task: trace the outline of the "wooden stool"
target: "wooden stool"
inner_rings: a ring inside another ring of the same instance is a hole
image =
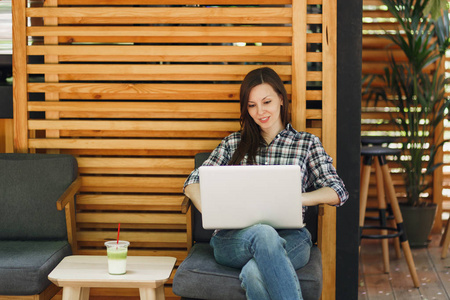
[[[415,287],[419,287],[419,282],[414,262],[408,241],[404,229],[402,216],[386,159],[386,155],[396,155],[400,154],[400,150],[379,146],[362,146],[361,153],[363,159],[361,175],[360,198],[360,238],[382,239],[383,257],[386,272],[389,272],[389,261],[387,245],[387,239],[392,238],[399,237],[412,279]],[[380,226],[368,227],[364,226],[367,203],[370,174],[372,163],[375,163],[375,168],[377,179],[377,190],[380,214]],[[397,228],[391,227],[387,227],[386,216],[386,203],[385,196],[389,199]],[[381,229],[380,235],[363,235],[362,233],[364,228]]]
[[[380,227],[386,227],[387,220],[391,220],[391,225],[393,228],[397,228],[390,204],[385,202],[384,196],[385,194],[383,186],[378,188],[378,201],[379,203],[377,208],[370,207],[369,209],[367,206],[365,211],[378,211],[378,217],[371,217],[366,215],[364,220],[372,220],[379,221]],[[361,142],[362,146],[380,146],[384,145],[387,146],[391,143],[397,142],[399,137],[387,136],[361,136]],[[387,239],[382,239],[382,249],[385,273],[390,273],[389,258],[389,247]],[[400,243],[398,237],[394,237],[393,241],[396,255],[397,259],[401,257]],[[383,183],[380,169],[377,173],[377,182]],[[363,166],[363,156],[361,156],[361,166]],[[381,234],[387,234],[386,230],[382,230]],[[379,166],[378,162],[375,163]],[[362,173],[361,176],[362,179]]]

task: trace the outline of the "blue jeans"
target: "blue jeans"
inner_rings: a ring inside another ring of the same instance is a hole
[[[220,264],[235,268],[242,268],[240,275],[241,284],[246,292],[247,299],[263,300],[267,299],[280,300],[293,300],[303,299],[298,278],[295,271],[305,265],[309,260],[312,243],[309,231],[305,228],[298,230],[276,230],[269,225],[258,224],[239,230],[220,230],[212,238],[210,243],[213,248],[216,261]]]

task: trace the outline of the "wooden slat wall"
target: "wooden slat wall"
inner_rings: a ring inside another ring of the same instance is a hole
[[[383,6],[381,0],[363,0],[363,30],[362,71],[363,75],[384,74],[384,66],[387,66],[389,55],[388,49],[392,49],[395,58],[399,61],[406,59],[400,50],[391,47],[391,42],[383,36],[386,30],[398,30],[398,25],[392,21],[390,12]],[[382,135],[399,136],[399,132],[396,132],[397,128],[392,125],[389,121],[395,115],[395,111],[382,100],[375,104],[375,101],[367,101],[367,97],[362,96],[362,125],[361,127],[362,135]],[[396,191],[400,201],[403,201],[406,194],[403,182],[401,167],[393,161],[389,162]],[[429,181],[437,180],[433,188],[428,189],[428,197],[438,204],[441,202],[442,186],[439,173],[443,171],[440,168],[434,175],[429,177]],[[376,195],[375,176],[372,176],[369,191],[369,200],[376,206]],[[441,226],[440,214],[437,214],[435,227],[438,231]],[[429,66],[429,72],[436,72],[440,67],[436,64]],[[372,82],[373,87],[382,86],[379,81]],[[390,147],[401,147],[394,144]],[[363,92],[366,86],[363,82]]]
[[[296,129],[308,131],[321,137],[326,150],[335,157],[336,149],[336,2],[317,0],[168,0],[46,0],[43,6],[27,6],[27,0],[13,2],[15,152],[71,153],[78,158],[82,180],[82,192],[77,199],[77,228],[78,254],[104,254],[103,241],[116,238],[117,224],[121,222],[121,238],[131,241],[130,255],[170,255],[178,258],[178,263],[184,259],[191,244],[190,214],[182,213],[182,184],[194,166],[193,157],[196,153],[214,149],[223,137],[239,129],[239,84],[250,70],[265,65],[274,68],[285,82],[291,101],[292,122]],[[321,223],[324,230],[319,241],[323,253],[325,273],[323,299],[334,299],[335,261],[335,210],[326,206]],[[27,18],[44,21],[27,25]],[[99,290],[94,296],[108,295],[108,291]],[[168,284],[166,296],[174,297]]]

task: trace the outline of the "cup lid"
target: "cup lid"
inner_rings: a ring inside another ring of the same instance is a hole
[[[130,242],[122,240],[117,241],[117,240],[113,241],[109,241],[105,242],[105,246],[110,247],[115,246],[119,246],[123,247],[131,245],[130,244]]]

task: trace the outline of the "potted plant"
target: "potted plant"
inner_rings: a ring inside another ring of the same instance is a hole
[[[384,82],[384,88],[376,94],[396,108],[391,120],[400,133],[402,142],[402,156],[397,159],[403,168],[407,202],[401,206],[406,231],[411,246],[426,246],[428,236],[431,231],[436,211],[436,205],[424,200],[421,196],[430,186],[427,178],[443,163],[436,160],[436,154],[444,143],[434,144],[434,139],[443,134],[436,126],[446,118],[450,104],[450,99],[444,96],[445,86],[449,81],[444,74],[437,72],[431,74],[427,69],[434,63],[441,64],[450,45],[449,33],[448,0],[382,0],[401,28],[393,34],[384,35],[392,41],[395,49],[400,49],[406,59],[398,60],[390,50],[389,64],[381,77]],[[426,222],[423,216],[413,218],[413,222],[408,222],[409,208],[422,214],[424,210],[431,207],[431,215]],[[426,226],[425,222],[429,223],[424,236],[424,240],[415,240],[412,233]]]

